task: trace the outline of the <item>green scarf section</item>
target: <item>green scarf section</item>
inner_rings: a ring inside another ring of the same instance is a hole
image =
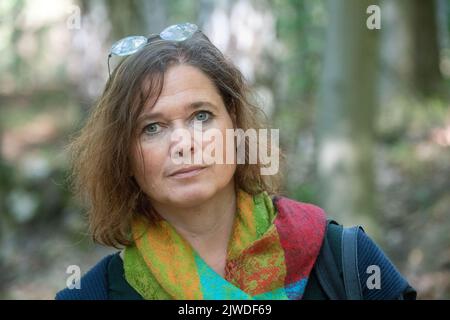
[[[286,250],[282,234],[283,228],[277,227],[274,222],[277,216],[277,212],[269,195],[265,192],[253,196],[239,189],[237,195],[237,209],[230,240],[228,246],[224,278],[211,269],[186,240],[165,220],[161,220],[155,225],[151,225],[142,218],[135,219],[132,224],[132,231],[135,243],[125,249],[124,266],[126,281],[145,299],[224,299],[290,299],[302,296],[307,277],[286,283],[287,279],[294,278],[287,275]]]

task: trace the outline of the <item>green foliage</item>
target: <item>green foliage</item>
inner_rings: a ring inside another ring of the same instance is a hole
[[[277,26],[278,34],[280,39],[286,47],[285,56],[281,57],[284,61],[289,80],[289,97],[298,98],[311,97],[311,93],[316,92],[320,73],[320,66],[324,44],[324,28],[326,21],[326,17],[324,1],[296,0],[288,1],[274,1],[274,10],[278,13]]]
[[[169,24],[174,24],[182,22],[194,22],[198,21],[198,13],[200,10],[201,1],[194,1],[172,0],[168,0],[167,4],[169,16]]]
[[[306,183],[293,188],[293,189],[290,194],[291,194],[293,198],[299,200],[299,201],[308,203],[317,204],[319,203],[318,192],[318,188],[315,184],[311,183]]]

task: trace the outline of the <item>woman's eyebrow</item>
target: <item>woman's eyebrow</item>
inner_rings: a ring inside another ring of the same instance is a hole
[[[189,104],[185,106],[185,111],[201,109],[202,108],[208,107],[215,110],[216,111],[218,111],[218,107],[214,104],[206,101],[198,101]],[[138,121],[151,120],[157,118],[165,118],[165,114],[160,112],[150,112],[148,113],[143,113],[138,119]]]

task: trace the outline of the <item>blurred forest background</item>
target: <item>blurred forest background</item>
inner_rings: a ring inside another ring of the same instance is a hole
[[[450,1],[446,0],[272,0],[169,0],[110,0],[0,0],[0,299],[52,299],[56,291],[66,286],[66,267],[76,263],[84,273],[101,257],[115,250],[92,244],[87,233],[84,209],[72,196],[68,186],[68,160],[65,148],[71,137],[82,125],[87,113],[102,90],[108,75],[107,57],[111,43],[125,36],[157,33],[170,24],[188,21],[198,24],[216,45],[238,65],[255,90],[255,98],[280,132],[281,146],[287,154],[288,165],[285,186],[287,196],[322,206],[330,216],[347,225],[362,224],[419,292],[419,299],[450,299]],[[365,24],[371,14],[366,11],[372,3],[380,6],[381,29],[370,30]]]

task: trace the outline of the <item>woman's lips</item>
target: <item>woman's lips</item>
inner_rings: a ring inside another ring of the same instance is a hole
[[[197,175],[205,169],[205,167],[201,167],[203,168],[197,168],[187,171],[174,174],[169,177],[176,178],[187,178],[192,177]]]

